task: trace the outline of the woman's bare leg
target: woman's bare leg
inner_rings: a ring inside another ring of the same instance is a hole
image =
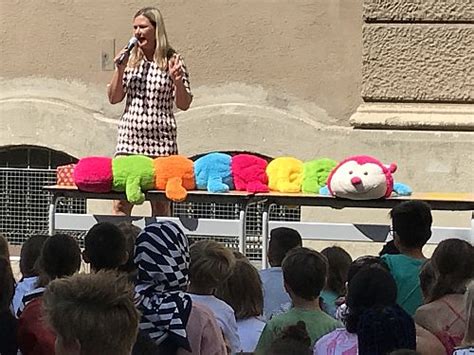
[[[113,209],[113,214],[115,215],[130,216],[133,208],[132,204],[126,200],[114,200]]]
[[[171,203],[167,201],[160,201],[152,200],[150,201],[152,212],[152,216],[158,216],[163,217],[161,216],[167,217],[171,216]]]

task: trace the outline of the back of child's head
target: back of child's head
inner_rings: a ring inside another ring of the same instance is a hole
[[[436,278],[435,272],[432,263],[431,259],[427,259],[421,267],[419,272],[420,286],[423,296],[425,302],[431,298],[432,291]]]
[[[414,319],[398,305],[393,305],[384,307],[373,307],[367,310],[359,317],[359,321],[357,325],[358,351],[358,355],[384,355],[392,351],[399,349],[407,349],[416,350],[416,333]]]
[[[289,250],[293,249],[293,248],[302,246],[302,239],[299,233],[295,230],[290,228],[284,227],[279,227],[271,230],[270,234],[270,238],[268,252],[268,258],[269,262],[272,267],[277,267],[282,265],[282,262]]]
[[[466,328],[464,338],[462,344],[464,346],[474,346],[474,280],[471,280],[467,286],[465,297],[466,321]]]
[[[133,301],[133,291],[131,286],[128,282],[126,274],[120,275],[111,271],[101,271],[94,274],[78,274],[71,277],[52,281],[44,293],[43,302],[47,321],[56,333],[62,344],[71,345],[78,341],[80,345],[80,354],[122,355],[129,354],[135,341],[138,329],[139,315]]]
[[[4,256],[0,256],[0,313],[4,312],[9,310],[14,293],[15,283],[9,259]]]
[[[134,255],[135,242],[137,238],[141,231],[139,227],[131,223],[127,222],[120,222],[117,226],[122,232],[125,238],[126,243],[126,247],[128,254],[128,259],[126,263],[118,267],[119,270],[124,272],[131,273],[135,272],[137,268],[133,261]]]
[[[374,307],[382,307],[395,305],[397,296],[397,285],[392,275],[382,267],[376,264],[366,266],[362,269],[349,281],[346,303],[348,307],[348,311],[345,317],[345,322],[348,332],[353,333],[357,332],[357,325],[362,314],[367,310]]]
[[[33,235],[26,240],[22,246],[20,256],[20,270],[23,276],[26,277],[37,276],[39,271],[38,272],[37,266],[38,260],[41,254],[42,247],[48,236],[44,235]]]
[[[407,201],[399,204],[390,211],[390,216],[392,220],[392,226],[394,233],[395,231],[394,239],[397,239],[400,245],[406,248],[418,249],[424,246],[431,236],[432,215],[430,206],[426,203],[422,201]]]
[[[263,311],[263,297],[262,284],[257,270],[249,261],[244,258],[237,259],[231,276],[216,288],[215,296],[223,300],[233,308],[237,320],[260,316]]]
[[[90,263],[92,268],[96,271],[104,269],[116,269],[127,261],[128,258],[126,240],[124,235],[120,229],[114,224],[107,222],[101,222],[93,226],[86,234],[85,239],[84,260]]]
[[[303,321],[299,321],[294,325],[288,326],[282,330],[278,337],[274,339],[267,354],[268,355],[308,355],[313,353],[310,349],[311,343],[311,339],[307,332],[306,325]]]
[[[350,283],[351,279],[362,269],[368,266],[372,265],[376,265],[381,267],[387,270],[388,271],[386,264],[379,258],[380,257],[367,255],[368,256],[362,256],[354,260],[349,267],[347,275],[347,282]]]
[[[461,294],[465,292],[466,284],[471,278],[474,278],[474,246],[464,240],[456,239],[448,239],[443,241],[438,245],[433,253],[431,260],[436,277],[432,289],[431,296],[428,301],[432,302],[448,294]]]
[[[2,256],[8,259],[10,258],[9,249],[9,244],[7,240],[4,236],[0,234],[0,257],[2,257]]]
[[[420,353],[415,350],[411,349],[398,349],[400,350],[396,350],[389,353],[389,355],[421,355]]]
[[[77,241],[72,236],[65,234],[56,234],[47,238],[43,245],[39,261],[40,272],[43,278],[46,276],[47,282],[58,278],[72,275],[79,270],[81,261],[81,253]]]
[[[314,250],[302,247],[298,247],[289,251],[282,264],[283,278],[286,286],[290,288],[293,294],[306,300],[313,300],[318,298],[325,284],[327,275],[327,262],[326,257]]]
[[[236,261],[232,251],[220,243],[210,240],[203,240],[194,243],[190,248],[190,257],[189,276],[190,284],[201,289],[214,289],[221,285],[231,274]]]
[[[345,295],[345,285],[347,280],[347,276],[349,268],[352,262],[352,258],[345,250],[340,247],[336,246],[332,246],[324,249],[320,252],[327,258],[328,264],[328,273],[326,283],[326,288],[340,296]]]

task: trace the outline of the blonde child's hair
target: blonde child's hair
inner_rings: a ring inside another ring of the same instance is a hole
[[[471,280],[467,286],[467,290],[465,295],[466,307],[466,326],[465,335],[462,344],[466,346],[470,346],[474,345],[474,280]]]
[[[230,249],[215,241],[209,240],[195,242],[190,248],[190,261],[189,276],[191,284],[198,287],[208,289],[214,289],[224,282],[231,274],[235,264],[235,257]]]
[[[141,9],[134,15],[134,19],[139,16],[143,16],[147,18],[153,26],[155,30],[156,46],[154,56],[154,61],[161,70],[167,70],[168,60],[174,54],[174,50],[169,44],[164,21],[160,11],[154,7],[146,7]],[[137,46],[135,46],[131,53],[128,66],[135,67],[139,64],[144,57],[143,51]]]
[[[43,303],[47,322],[61,339],[64,344],[72,344],[76,341],[80,342],[81,354],[96,355],[125,355],[130,353],[137,336],[139,320],[139,314],[133,302],[133,287],[128,283],[126,274],[121,274],[111,271],[100,271],[94,274],[77,274],[68,278],[56,279],[49,284],[44,294]]]

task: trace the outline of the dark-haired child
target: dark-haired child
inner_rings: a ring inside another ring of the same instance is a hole
[[[423,299],[418,276],[421,267],[426,259],[423,253],[422,249],[431,236],[431,232],[432,218],[430,206],[424,202],[420,201],[407,201],[399,204],[391,210],[390,215],[392,222],[393,237],[397,248],[401,254],[386,254],[381,257],[388,267],[394,278],[397,284],[397,303],[413,317],[417,308],[423,304]]]
[[[290,228],[282,227],[271,230],[268,252],[268,260],[271,267],[260,271],[260,277],[262,281],[264,300],[264,318],[267,320],[271,319],[274,315],[283,313],[291,307],[291,300],[283,285],[283,275],[281,266],[284,258],[291,249],[302,246],[302,239],[298,231]]]

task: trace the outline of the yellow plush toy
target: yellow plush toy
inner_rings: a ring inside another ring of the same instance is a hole
[[[303,163],[302,161],[292,157],[279,157],[270,162],[267,167],[266,171],[269,181],[268,185],[270,190],[274,191],[291,193],[300,192],[301,190],[303,175]]]
[[[187,196],[187,190],[195,189],[194,170],[194,166],[193,161],[183,156],[176,155],[165,157],[159,157],[154,159],[155,179],[155,188],[158,190],[165,190],[167,198],[173,201],[178,202],[184,201]]]

